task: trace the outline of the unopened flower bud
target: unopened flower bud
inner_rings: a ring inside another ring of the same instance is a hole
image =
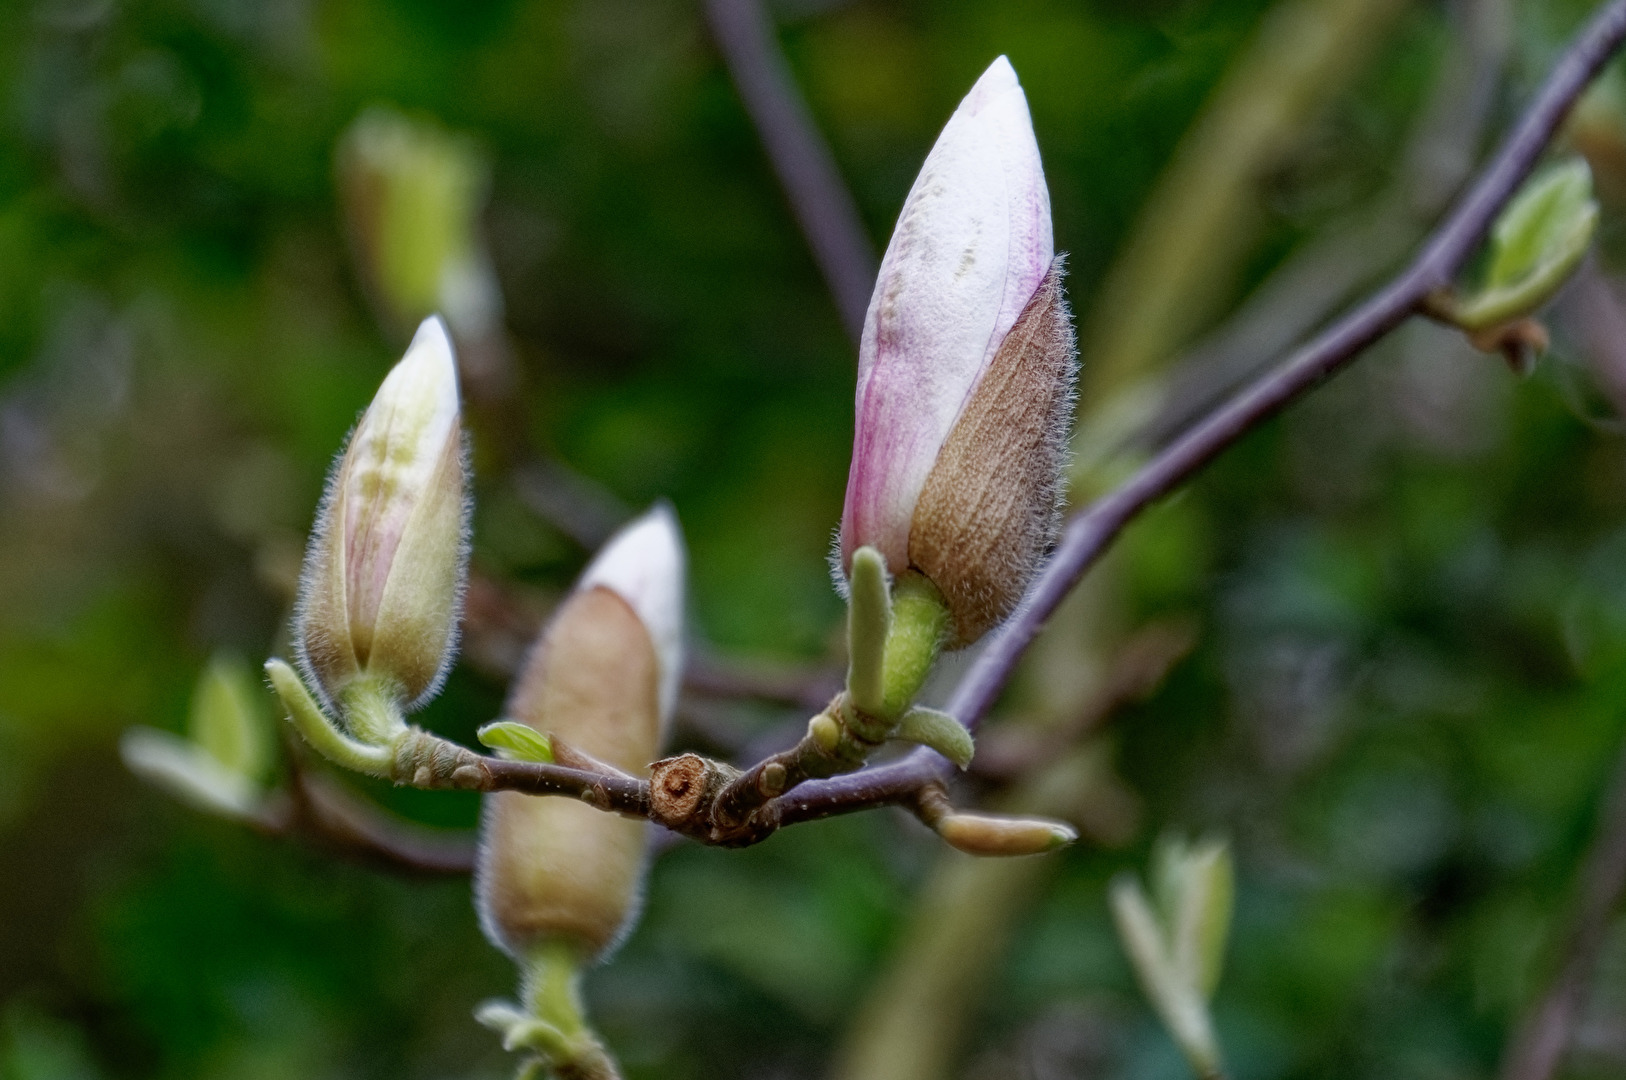
[[[628,526],[610,540],[563,603],[531,653],[508,704],[507,715],[607,765],[642,774],[657,754],[676,699],[681,666],[684,554],[676,517],[662,505]],[[503,792],[487,796],[477,876],[477,903],[488,938],[515,957],[528,955],[545,943],[564,941],[594,956],[613,945],[636,912],[646,860],[646,825],[565,799]]]
[[[474,140],[445,130],[431,121],[375,106],[363,113],[344,134],[337,152],[338,185],[350,237],[365,281],[390,323],[404,330],[433,311],[442,312],[463,340],[491,332],[501,321],[501,294],[480,234],[479,219],[489,185],[489,164]]]
[[[432,696],[452,658],[466,564],[467,499],[457,379],[452,345],[441,321],[433,316],[422,324],[404,358],[390,372],[350,438],[329,483],[305,559],[296,629],[299,657],[309,684],[328,702],[342,702],[346,688],[364,676],[409,709]]]
[[[937,585],[952,614],[951,645],[967,645],[1011,613],[1054,536],[1076,362],[1072,330],[1054,254],[1048,194],[1025,98],[1009,61],[1002,56],[986,71],[947,123],[906,200],[879,272],[860,347],[855,440],[840,536],[844,569],[859,546],[875,546],[895,575],[913,567]]]

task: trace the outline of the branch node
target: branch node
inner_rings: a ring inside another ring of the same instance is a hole
[[[686,753],[675,757],[661,760],[651,765],[650,798],[650,814],[657,822],[675,831],[690,834],[696,831],[697,821],[708,813],[720,791],[741,774],[737,770],[693,753]]]

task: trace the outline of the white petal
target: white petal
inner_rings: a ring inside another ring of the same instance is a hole
[[[659,705],[663,724],[670,719],[677,697],[682,671],[686,558],[680,526],[670,505],[662,501],[641,517],[622,527],[603,547],[579,579],[577,589],[605,586],[622,597],[641,619],[656,650],[660,670]]]
[[[882,263],[860,346],[855,444],[843,524],[844,556],[866,543],[878,547],[895,573],[907,565],[908,531],[914,505],[942,445],[984,370],[1047,272],[1054,253],[1049,199],[1025,97],[1010,63],[1002,56],[987,69],[950,119],[927,158],[907,198]]]

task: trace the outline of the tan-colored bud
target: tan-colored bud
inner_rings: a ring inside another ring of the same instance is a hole
[[[977,814],[951,813],[943,817],[934,828],[945,841],[960,851],[979,856],[1027,856],[1052,851],[1077,841],[1077,832],[1064,823],[1035,818],[1008,818]]]
[[[675,688],[672,668],[679,664],[683,559],[675,518],[663,506],[626,528],[610,542],[554,617],[526,664],[508,705],[508,715],[616,769],[642,774],[657,756]],[[477,903],[488,938],[515,957],[527,954],[544,941],[563,939],[597,955],[612,946],[636,913],[646,859],[647,823],[617,816],[567,799],[505,792],[487,796],[477,878]]]
[[[295,636],[308,682],[330,703],[342,699],[345,687],[363,675],[375,678],[410,708],[432,695],[452,657],[466,558],[465,471],[455,364],[450,340],[439,318],[424,322],[402,361],[390,372],[351,437],[330,482],[306,556]]]
[[[1011,614],[1056,536],[1076,364],[1073,329],[1061,283],[1062,272],[1059,258],[1051,267],[980,380],[940,452],[914,509],[909,536],[909,560],[939,588],[952,615],[954,646],[970,643]]]

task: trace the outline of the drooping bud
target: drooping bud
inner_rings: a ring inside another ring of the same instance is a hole
[[[618,770],[642,773],[656,756],[675,702],[681,670],[684,552],[676,517],[663,504],[626,527],[608,542],[560,607],[533,650],[507,706],[508,716]],[[487,796],[475,894],[483,926],[493,943],[519,958],[544,945],[564,941],[593,956],[613,945],[635,913],[645,865],[646,825],[561,798],[503,792]]]
[[[405,356],[388,375],[349,440],[330,481],[306,555],[295,630],[300,662],[310,685],[329,703],[343,700],[345,689],[364,675],[409,709],[432,697],[452,659],[467,558],[466,478],[455,362],[451,342],[439,317],[424,321]]]
[[[956,111],[931,151],[905,203],[881,267],[860,346],[855,439],[841,531],[843,568],[861,545],[878,549],[892,574],[918,569],[941,590],[952,614],[952,645],[966,645],[1011,613],[1053,537],[1075,366],[1072,330],[1053,247],[1048,193],[1024,95],[1009,62],[1002,56],[989,67]]]

